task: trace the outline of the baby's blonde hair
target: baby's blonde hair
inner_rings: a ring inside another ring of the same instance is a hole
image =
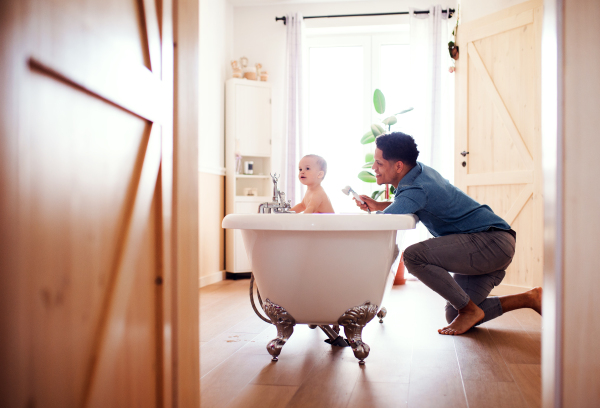
[[[320,168],[324,173],[323,180],[327,172],[327,163],[323,157],[313,154],[309,154],[302,157],[304,158],[308,157],[315,158],[317,163],[318,164]]]

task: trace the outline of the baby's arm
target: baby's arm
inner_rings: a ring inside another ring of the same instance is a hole
[[[294,211],[295,213],[299,213],[305,210],[306,208],[306,206],[303,199],[302,201],[293,207],[292,206],[291,211]]]
[[[312,194],[309,201],[307,206],[304,212],[306,214],[310,214],[316,212],[323,201],[323,198],[325,194],[324,191],[322,192],[319,191]]]

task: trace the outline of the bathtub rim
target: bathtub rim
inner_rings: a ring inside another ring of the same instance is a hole
[[[223,219],[222,227],[226,229],[259,230],[302,231],[382,231],[414,229],[419,218],[413,214],[286,214],[229,214]]]

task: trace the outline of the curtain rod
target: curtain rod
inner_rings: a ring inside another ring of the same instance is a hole
[[[357,14],[335,15],[309,16],[304,16],[303,19],[333,18],[346,17],[352,17],[373,16],[396,15],[405,15],[409,14],[408,10],[403,12],[376,13],[364,14]],[[449,13],[448,18],[452,17],[456,9],[449,8],[448,10],[442,10],[442,13]],[[413,12],[415,14],[429,14],[429,10],[418,10]],[[283,21],[286,26],[286,16],[282,17],[276,17],[274,21]]]

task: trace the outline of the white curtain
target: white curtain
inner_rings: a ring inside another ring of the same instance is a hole
[[[410,114],[414,114],[415,132],[414,136],[420,152],[418,160],[436,170],[453,183],[454,163],[454,74],[449,72],[449,68],[452,64],[447,45],[451,38],[450,34],[455,20],[448,21],[447,13],[443,13],[440,4],[429,8],[429,14],[414,14],[415,9],[410,9],[410,39],[411,93],[411,103],[415,110]],[[416,230],[406,235],[403,248],[432,237],[420,222]]]
[[[286,55],[286,93],[285,97],[286,103],[286,139],[284,143],[285,155],[285,169],[286,189],[287,199],[292,200],[292,205],[296,204],[296,190],[297,170],[298,160],[302,153],[302,53],[303,17],[301,13],[292,13],[286,15],[286,34],[287,38]]]
[[[437,170],[446,178],[453,182],[453,140],[454,128],[453,124],[454,104],[454,74],[449,73],[448,69],[452,64],[448,51],[447,44],[450,40],[451,24],[447,18],[447,13],[443,13],[440,5],[430,7],[429,14],[415,14],[414,9],[410,9],[410,50],[411,80],[414,85],[411,95],[414,100],[414,113],[417,124],[418,133],[416,137],[420,152],[419,160]]]

